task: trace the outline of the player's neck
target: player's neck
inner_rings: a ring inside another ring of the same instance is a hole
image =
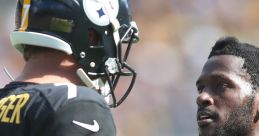
[[[76,76],[76,71],[78,67],[75,63],[75,62],[74,58],[63,53],[57,52],[49,52],[51,53],[46,53],[33,56],[30,60],[26,63],[22,73],[21,74],[16,80],[17,81],[29,82],[40,83],[40,84],[45,83],[54,83],[69,82],[77,84],[81,84],[81,83],[80,79]]]

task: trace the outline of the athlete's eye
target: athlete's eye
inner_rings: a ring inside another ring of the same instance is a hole
[[[215,91],[220,92],[226,91],[227,89],[231,88],[230,84],[227,84],[229,83],[222,81],[220,81],[216,83],[215,86]]]

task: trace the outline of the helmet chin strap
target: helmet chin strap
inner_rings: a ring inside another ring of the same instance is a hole
[[[86,86],[92,89],[99,90],[99,86],[94,83],[85,72],[82,68],[79,68],[76,72],[79,77],[83,82]]]
[[[79,68],[76,73],[86,86],[92,89],[99,91],[99,92],[104,98],[105,100],[109,105],[111,96],[110,91],[111,91],[109,85],[107,81],[104,83],[102,79],[98,78],[99,79],[91,80],[90,78],[85,72],[82,68]]]
[[[114,30],[113,34],[114,40],[117,47],[118,47],[120,40],[121,40],[119,35],[119,31],[118,31],[120,27],[120,23],[119,23],[118,19],[114,19],[114,21],[113,19],[111,23],[113,27],[113,32]]]
[[[107,80],[104,84],[103,80],[99,79],[97,79],[92,82],[95,82],[99,85],[100,89],[99,88],[100,93],[104,98],[108,105],[109,103],[110,105],[110,101],[112,96],[110,93],[111,89],[110,91],[110,87]]]
[[[121,40],[119,35],[119,31],[118,31],[120,28],[121,27],[119,22],[117,18],[112,19],[110,14],[111,14],[108,9],[107,6],[107,5],[103,0],[99,0],[100,4],[104,7],[105,10],[109,20],[112,25],[113,29],[113,35],[116,46],[118,46],[120,41]]]

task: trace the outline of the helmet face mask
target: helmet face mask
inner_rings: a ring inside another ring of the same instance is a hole
[[[98,78],[106,78],[110,90],[109,93],[113,102],[111,103],[111,107],[116,107],[123,102],[133,86],[136,78],[136,72],[126,63],[132,44],[138,42],[138,29],[135,23],[131,20],[131,16],[127,0],[18,0],[16,16],[16,30],[11,35],[11,42],[17,49],[23,52],[23,44],[28,45],[45,47],[59,50],[74,56],[83,70],[92,80]],[[132,78],[129,86],[124,96],[118,101],[115,96],[114,91],[121,76],[129,76]],[[122,47],[126,47],[125,55],[123,54]],[[99,92],[101,87],[95,87]]]

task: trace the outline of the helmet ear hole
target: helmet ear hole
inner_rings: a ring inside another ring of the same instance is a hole
[[[94,29],[93,28],[89,28],[88,31],[88,36],[89,40],[88,41],[88,45],[91,47],[101,46],[101,37],[99,33]]]

